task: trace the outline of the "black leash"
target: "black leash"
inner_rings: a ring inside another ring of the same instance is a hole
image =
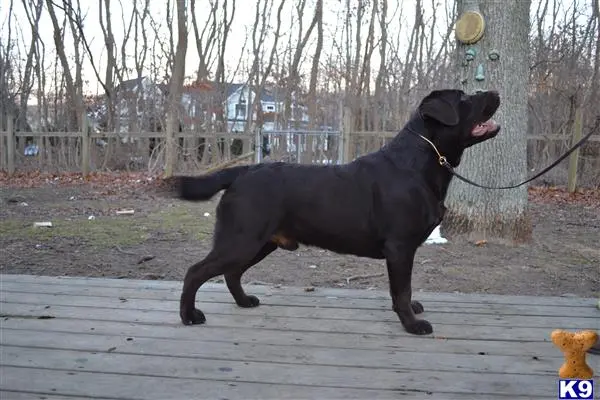
[[[451,174],[464,182],[480,188],[497,190],[510,189],[516,188],[530,182],[543,175],[555,167],[574,151],[585,143],[597,130],[600,124],[600,116],[596,118],[596,122],[593,128],[581,139],[559,158],[550,165],[532,177],[520,183],[514,185],[495,187],[478,184],[457,173],[447,160],[438,150],[431,140],[428,139],[422,135],[417,133],[420,137],[430,144],[438,156],[438,160],[439,164],[447,169]]]

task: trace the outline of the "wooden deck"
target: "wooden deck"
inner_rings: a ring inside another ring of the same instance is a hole
[[[259,295],[263,305],[249,310],[236,307],[223,284],[204,286],[197,297],[208,318],[206,326],[181,326],[178,314],[179,282],[2,275],[0,291],[1,325],[0,398],[5,399],[302,399],[514,399],[557,398],[557,371],[562,361],[561,353],[548,340],[552,329],[600,329],[600,313],[595,307],[597,299],[420,293],[415,295],[426,307],[425,317],[433,323],[435,336],[417,337],[406,334],[390,309],[388,292],[317,288],[313,293],[299,288],[276,288],[264,286],[247,286],[247,292]],[[597,374],[600,370],[600,356],[587,357]]]

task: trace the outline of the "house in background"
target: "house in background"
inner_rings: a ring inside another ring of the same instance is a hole
[[[260,94],[260,99],[261,114],[254,111],[251,120],[249,117],[251,108],[256,94],[248,84],[242,83],[221,84],[212,82],[201,82],[184,86],[182,97],[182,122],[186,129],[198,131],[224,131],[237,133],[245,131],[246,125],[249,119],[252,126],[260,126],[265,132],[292,128],[305,129],[309,121],[306,107],[292,99],[292,116],[286,125],[284,121],[284,95],[273,89],[263,89]]]
[[[261,113],[254,111],[250,119],[250,110],[256,94],[247,83],[222,84],[211,82],[198,82],[183,86],[180,113],[180,125],[183,130],[202,132],[244,132],[249,119],[251,124],[250,130],[257,125],[266,132],[279,130],[306,129],[309,121],[307,107],[292,98],[292,114],[287,124],[284,120],[284,92],[276,89],[263,89],[259,96]],[[125,134],[131,130],[154,131],[162,131],[165,117],[168,89],[167,85],[154,83],[148,76],[122,81],[115,90],[114,101],[115,119],[114,123],[115,131]],[[100,130],[106,129],[106,103],[104,103],[101,111],[95,113],[94,117]]]
[[[115,131],[125,133],[132,130],[161,131],[167,92],[165,85],[156,84],[149,77],[143,76],[143,77],[122,81],[115,89],[114,103],[115,117]]]
[[[222,124],[223,107],[219,106],[219,93],[213,83],[209,82],[198,82],[183,86],[181,105],[181,122],[185,129],[198,132],[215,131],[221,132],[224,131]]]
[[[263,88],[259,96],[260,104],[262,114],[260,122],[256,111],[252,113],[252,119],[253,125],[261,126],[264,132],[279,130],[285,130],[295,127],[302,129],[307,127],[309,121],[306,107],[299,104],[293,98],[292,105],[292,116],[286,125],[283,119],[284,108],[285,106],[283,93],[277,93],[276,90],[268,90]],[[227,128],[228,132],[243,132],[249,119],[250,109],[253,103],[256,93],[246,84],[232,84],[227,87],[227,97],[225,106],[227,119]]]

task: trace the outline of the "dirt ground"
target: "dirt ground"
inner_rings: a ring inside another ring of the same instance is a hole
[[[216,202],[188,203],[169,198],[150,188],[125,188],[117,191],[90,184],[67,186],[47,184],[37,188],[21,189],[0,187],[0,273],[6,273],[181,280],[188,266],[201,259],[209,251]],[[600,292],[600,208],[593,205],[531,201],[530,206],[534,229],[533,242],[527,245],[513,246],[490,244],[478,246],[463,239],[450,237],[450,243],[442,245],[425,245],[418,251],[414,272],[414,290],[494,293],[503,294],[599,296]],[[315,248],[302,248],[294,252],[279,250],[248,271],[244,278],[245,282],[317,287],[321,286],[388,289],[384,261],[339,255]],[[33,227],[34,222],[51,221],[54,227]],[[134,209],[134,215],[117,215],[117,210]]]

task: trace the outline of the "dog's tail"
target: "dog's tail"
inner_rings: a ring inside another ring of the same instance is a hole
[[[192,201],[204,201],[208,200],[221,190],[226,189],[240,176],[247,172],[251,166],[246,165],[228,168],[203,176],[180,176],[176,178],[177,194],[180,199]]]

